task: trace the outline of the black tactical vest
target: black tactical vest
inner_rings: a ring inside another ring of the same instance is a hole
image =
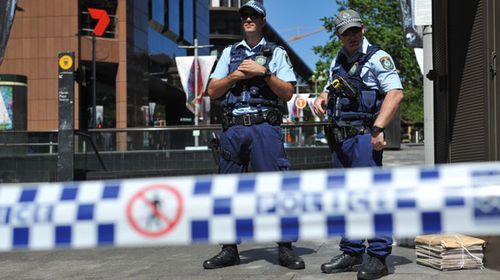
[[[221,104],[225,112],[229,112],[233,109],[237,108],[250,106],[259,109],[278,107],[279,100],[276,94],[275,95],[262,77],[255,77],[251,79],[240,81],[227,92],[224,99]],[[275,48],[280,46],[273,43],[268,43],[260,46],[261,50],[250,56],[247,56],[243,45],[232,45],[230,53],[229,73],[234,72],[245,59],[251,59],[256,61],[260,64],[269,69],[269,64],[272,58]]]
[[[356,62],[349,64],[338,56],[335,64],[331,70],[331,80],[334,81],[335,79],[344,80],[353,90],[347,94],[338,90],[330,89],[328,99],[327,114],[332,121],[338,126],[356,126],[360,125],[371,126],[374,119],[379,113],[383,97],[379,90],[368,88],[361,78],[360,74],[364,64],[370,59],[373,54],[380,50],[380,46],[372,45],[367,48],[367,53],[360,55]]]

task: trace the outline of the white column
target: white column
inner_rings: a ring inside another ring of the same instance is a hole
[[[429,70],[433,69],[432,46],[432,26],[425,26],[423,33],[424,64],[424,78],[423,76],[424,84],[424,153],[425,159],[424,161],[426,165],[435,165],[434,133],[434,106],[433,97],[434,99],[433,81],[429,80],[426,76]]]

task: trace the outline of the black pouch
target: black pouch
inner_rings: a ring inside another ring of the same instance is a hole
[[[340,143],[343,141],[343,137],[341,133],[339,135],[340,130],[335,128],[333,125],[325,125],[324,127],[325,135],[330,152],[334,153],[334,148],[336,144]]]
[[[266,114],[265,118],[268,123],[272,125],[280,125],[282,122],[283,117],[281,113],[277,110],[269,110]]]

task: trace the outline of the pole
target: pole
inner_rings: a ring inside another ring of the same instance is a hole
[[[57,181],[74,181],[74,67],[74,60],[75,56],[74,52],[62,52],[58,54],[59,59],[58,76],[58,144],[57,167]],[[51,145],[49,149],[53,149]]]
[[[298,108],[297,108],[298,110],[297,111],[300,125],[298,128],[298,135],[297,139],[298,143],[297,142],[298,146],[301,146],[302,142],[302,130],[303,114],[302,109]],[[296,89],[296,95],[295,102],[297,102],[297,100],[300,96],[299,84],[297,82]]]
[[[195,106],[194,119],[195,117],[194,124],[196,126],[198,126],[199,122],[199,110],[198,89],[198,41],[196,37],[194,40],[194,72],[195,78],[194,76],[195,90]],[[199,147],[199,132],[196,132],[194,138],[194,143],[195,147]]]
[[[94,32],[92,32],[92,112],[91,123],[90,127],[95,129],[96,125],[96,116],[97,118],[96,111],[96,36]]]
[[[198,63],[198,49],[201,48],[213,47],[213,45],[201,45],[203,46],[198,45],[198,41],[196,37],[194,40],[194,45],[192,46],[177,46],[180,48],[190,49],[194,49],[194,61],[193,61],[195,68],[194,75],[195,75],[194,79],[195,85],[195,95],[194,99],[195,103],[194,121],[194,125],[197,126],[199,125],[199,119],[198,86],[198,70],[199,72]],[[193,130],[194,141],[194,145],[195,147],[199,146],[199,130]]]
[[[425,26],[423,32],[423,39],[424,61],[424,135],[425,139],[424,144],[424,154],[425,158],[424,163],[427,165],[435,165],[434,142],[434,117],[433,82],[426,77],[426,74],[433,68],[432,47],[432,26]]]

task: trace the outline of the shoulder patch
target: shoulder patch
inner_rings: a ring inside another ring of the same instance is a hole
[[[379,60],[382,66],[385,70],[390,70],[394,69],[394,64],[389,56],[384,56],[379,59]]]

